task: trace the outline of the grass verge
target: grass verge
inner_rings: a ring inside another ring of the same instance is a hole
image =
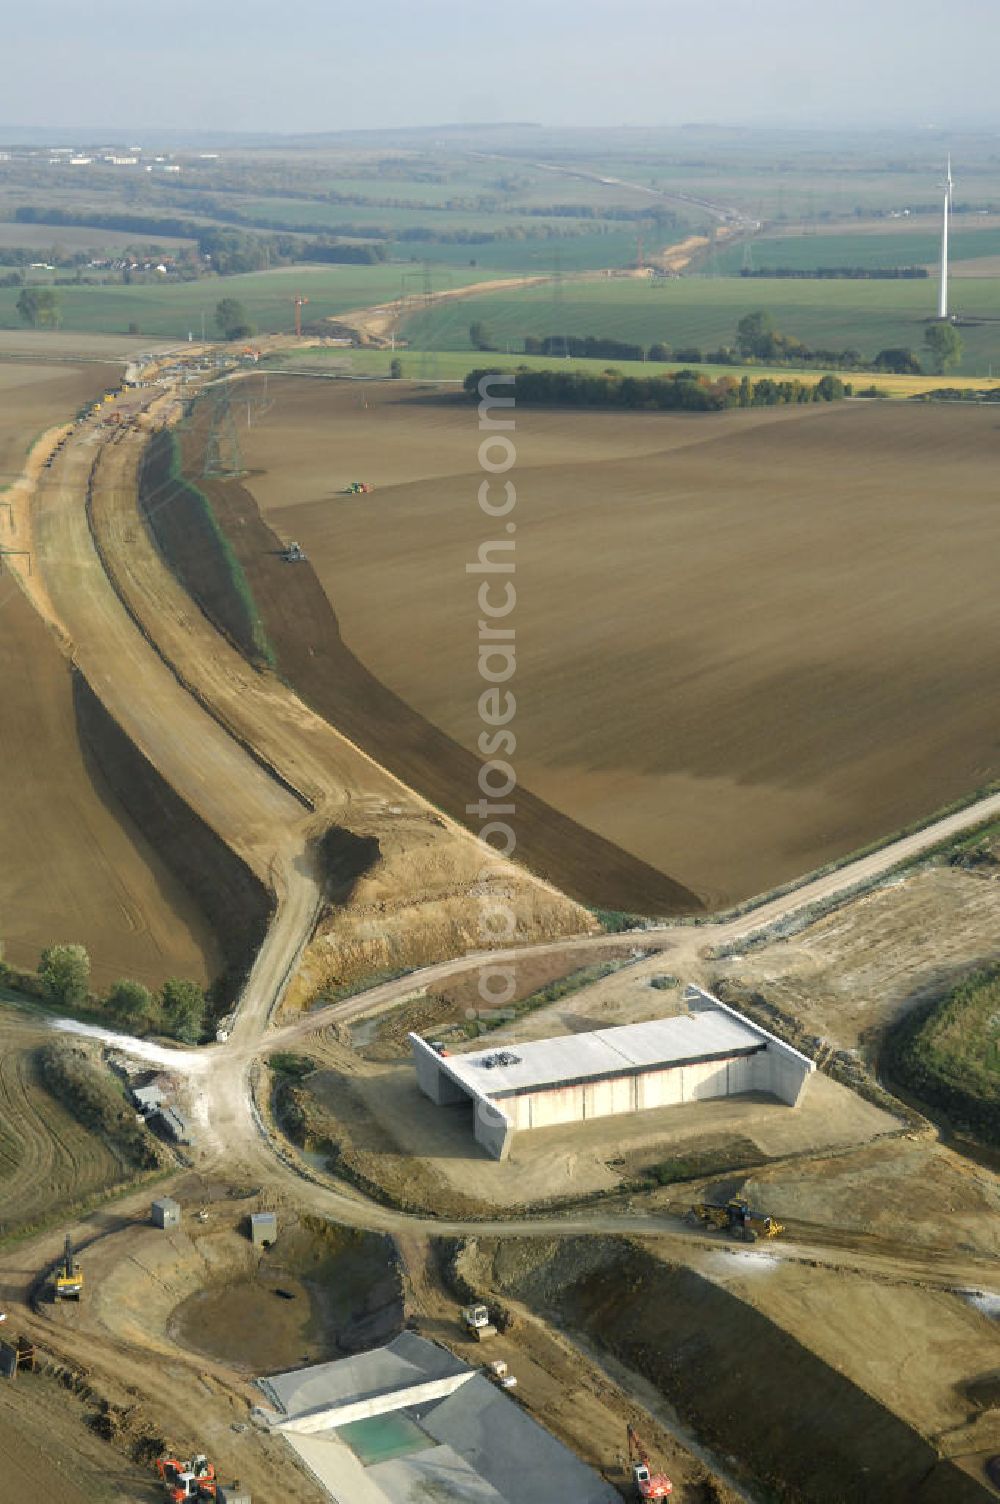
[[[1000,964],[974,972],[951,988],[944,996],[905,1017],[887,1037],[881,1060],[885,1070],[920,1101],[944,1113],[955,1128],[969,1133],[994,1148],[1000,1147]]]
[[[156,538],[184,585],[208,613],[214,593],[210,586],[220,578],[224,579],[232,608],[227,620],[217,623],[253,660],[274,670],[278,663],[243,567],[216,517],[208,496],[184,474],[180,442],[174,432],[163,432],[152,438],[143,461],[140,484],[142,506]]]

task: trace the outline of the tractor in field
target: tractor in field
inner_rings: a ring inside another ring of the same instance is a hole
[[[697,1203],[690,1209],[689,1220],[694,1225],[702,1225],[710,1229],[724,1231],[734,1238],[750,1243],[756,1242],[759,1238],[773,1238],[784,1232],[784,1226],[770,1215],[754,1212],[746,1201],[739,1198],[734,1198],[723,1204],[705,1202]]]
[[[345,489],[343,494],[352,495],[362,495],[371,494],[375,488],[370,482],[362,481],[352,481]]]
[[[305,552],[297,541],[290,541],[286,547],[281,550],[281,558],[286,562],[292,563],[297,562],[306,562],[307,556]]]

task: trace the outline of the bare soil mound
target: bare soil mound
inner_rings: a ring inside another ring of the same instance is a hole
[[[134,1165],[107,1139],[86,1126],[45,1086],[38,1059],[38,1046],[48,1032],[7,1007],[0,1012],[0,1234],[18,1230],[54,1216],[60,1208],[76,1206],[118,1184],[126,1183],[134,1177]]]
[[[73,695],[80,731],[92,762],[176,876],[175,881],[187,889],[188,901],[210,922],[222,969],[213,977],[215,1003],[221,1007],[233,999],[262,942],[273,907],[273,897],[250,869],[170,786],[120,728],[79,671],[73,675]]]

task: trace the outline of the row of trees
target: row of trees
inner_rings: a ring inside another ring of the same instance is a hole
[[[727,376],[712,380],[697,371],[685,370],[644,378],[625,376],[612,368],[596,374],[567,370],[532,370],[523,366],[516,368],[513,395],[519,404],[660,410],[710,411],[736,407],[750,407],[835,401],[850,393],[837,376],[829,375],[812,384],[793,378],[778,380],[763,378],[752,383],[746,375],[740,380]],[[472,397],[478,397],[480,380],[494,372],[479,368],[466,375],[463,389]]]
[[[123,978],[115,982],[101,999],[91,992],[91,962],[86,948],[79,943],[50,945],[42,951],[35,978],[14,973],[0,963],[0,973],[21,985],[32,984],[42,998],[56,1008],[74,1010],[97,1006],[108,1013],[114,1021],[133,1031],[146,1029],[167,1034],[186,1043],[197,1044],[205,1028],[207,1001],[203,990],[194,982],[179,978],[168,979],[156,995],[138,981]]]
[[[836,266],[811,268],[780,267],[774,268],[743,268],[739,274],[744,278],[811,280],[913,280],[926,279],[929,275],[926,267],[912,266],[898,266],[881,268]]]
[[[854,349],[836,351],[812,349],[795,337],[780,333],[768,311],[758,310],[744,316],[737,325],[734,354],[741,360],[751,359],[767,364],[817,364],[846,369],[921,373],[922,365],[912,350],[899,348],[884,349],[870,362]],[[948,321],[936,321],[926,325],[924,341],[933,372],[939,374],[957,364],[961,357],[962,342],[957,330]]]
[[[485,244],[568,239],[596,233],[613,233],[616,227],[606,216],[594,224],[508,223],[489,228],[479,225],[439,227],[433,224],[397,226],[383,222],[345,222],[336,226],[257,214],[251,215],[217,202],[192,200],[188,206],[224,222],[210,226],[185,216],[122,211],[77,211],[26,205],[16,208],[15,219],[21,223],[106,229],[139,235],[179,237],[195,244],[170,251],[173,275],[189,279],[214,271],[224,276],[302,262],[373,264],[389,259],[391,242],[406,244]]]
[[[821,366],[838,370],[921,375],[924,366],[913,350],[901,347],[884,347],[871,361],[855,349],[830,350],[810,348],[797,338],[778,332],[770,314],[760,309],[740,319],[733,345],[706,351],[691,345],[672,350],[661,341],[648,347],[602,336],[558,335],[523,337],[524,354],[560,357],[580,357],[624,361],[683,362],[731,365],[754,363],[771,366]],[[958,362],[963,344],[957,330],[945,320],[928,324],[924,340],[931,369],[938,375]],[[486,352],[497,349],[491,330],[479,319],[468,327],[472,347]]]

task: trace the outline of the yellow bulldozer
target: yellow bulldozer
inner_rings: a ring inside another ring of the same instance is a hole
[[[82,1295],[84,1282],[83,1272],[74,1255],[71,1238],[68,1233],[65,1240],[63,1256],[54,1272],[54,1296],[57,1301],[65,1299],[79,1301]]]
[[[773,1238],[784,1232],[784,1226],[770,1215],[754,1212],[745,1200],[734,1198],[723,1204],[705,1202],[697,1203],[691,1208],[689,1219],[693,1224],[727,1232],[732,1237],[749,1243],[756,1242],[760,1238]]]

